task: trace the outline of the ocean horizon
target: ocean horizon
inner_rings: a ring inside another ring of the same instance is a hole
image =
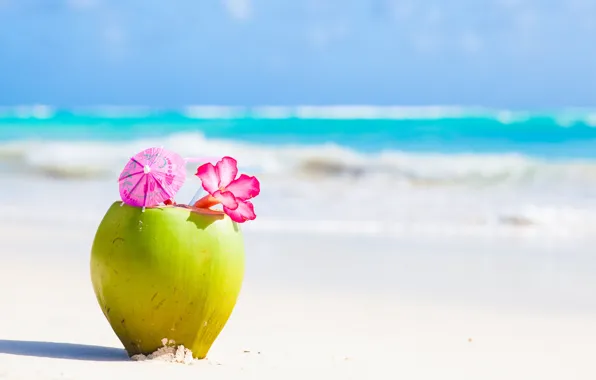
[[[543,111],[506,110],[475,107],[431,106],[418,107],[346,106],[244,107],[209,106],[190,106],[178,110],[137,107],[95,107],[64,109],[36,105],[0,108],[0,142],[30,140],[67,141],[121,141],[162,137],[177,133],[201,133],[207,138],[236,140],[250,143],[312,145],[335,144],[366,153],[390,150],[448,153],[489,153],[514,152],[542,157],[581,158],[596,158],[596,109],[566,109]]]

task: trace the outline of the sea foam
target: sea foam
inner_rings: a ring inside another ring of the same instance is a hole
[[[368,153],[359,152],[336,144],[306,145],[267,145],[220,139],[207,139],[200,133],[176,133],[163,138],[151,138],[128,141],[13,141],[0,144],[0,165],[14,175],[27,176],[46,176],[65,179],[113,177],[119,173],[126,162],[133,154],[150,146],[162,146],[189,158],[188,169],[191,174],[196,168],[198,160],[213,161],[225,155],[230,155],[238,159],[242,170],[280,180],[301,178],[305,180],[345,178],[364,183],[374,178],[390,183],[411,185],[417,187],[465,186],[474,188],[496,186],[528,186],[575,187],[596,186],[596,161],[579,159],[550,161],[513,153],[489,154],[460,154],[416,153],[391,150]]]

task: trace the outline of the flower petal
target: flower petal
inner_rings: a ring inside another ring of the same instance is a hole
[[[215,166],[210,163],[206,163],[198,167],[197,171],[195,175],[201,180],[203,188],[210,194],[213,195],[214,192],[218,190],[219,186],[219,176],[215,167]]]
[[[226,156],[216,163],[216,170],[219,177],[219,182],[218,187],[225,187],[229,185],[235,178],[238,172],[237,162],[233,157]]]
[[[248,220],[254,220],[256,217],[253,204],[251,202],[247,201],[238,200],[238,205],[236,209],[232,210],[224,206],[223,209],[226,214],[234,221],[238,223],[242,223]]]
[[[256,196],[260,193],[260,184],[258,180],[254,177],[242,174],[239,178],[231,182],[226,188],[226,190],[232,192],[236,198],[243,200],[251,199]]]
[[[221,191],[219,190],[213,193],[213,197],[217,199],[223,206],[228,208],[229,209],[233,210],[237,209],[238,205],[238,201],[232,193],[228,191]]]

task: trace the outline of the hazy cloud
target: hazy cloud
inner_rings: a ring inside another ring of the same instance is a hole
[[[346,37],[349,32],[349,26],[344,22],[334,22],[336,23],[321,24],[307,28],[307,35],[310,42],[314,47],[322,49],[327,48],[334,43]]]
[[[229,15],[233,18],[239,20],[249,20],[252,16],[252,7],[251,0],[222,0],[225,8]]]
[[[480,35],[475,32],[465,32],[460,39],[460,45],[463,50],[469,53],[475,53],[479,51],[483,48],[483,41]]]
[[[100,5],[100,0],[66,0],[67,5],[71,8],[81,10],[85,10],[92,9]]]
[[[405,20],[409,19],[413,16],[415,12],[416,2],[414,1],[406,0],[404,1],[389,1],[386,7],[393,16],[398,20]]]
[[[521,5],[523,4],[523,0],[496,0],[495,3],[498,6],[508,9],[513,9],[517,8]]]
[[[103,39],[104,44],[105,58],[110,61],[117,61],[121,59],[126,55],[127,41],[127,35],[125,30],[120,26],[116,24],[107,24],[103,29],[101,35]]]

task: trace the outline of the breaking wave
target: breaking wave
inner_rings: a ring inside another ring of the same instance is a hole
[[[0,167],[11,175],[40,176],[62,179],[73,179],[112,178],[119,173],[131,155],[150,146],[163,146],[191,159],[188,165],[189,172],[193,171],[201,160],[208,161],[227,155],[235,156],[242,165],[241,170],[274,179],[326,180],[342,178],[357,182],[371,179],[387,181],[396,184],[427,187],[440,186],[464,186],[479,187],[509,185],[524,186],[563,186],[581,188],[587,186],[596,186],[596,161],[547,161],[516,154],[454,154],[408,153],[397,151],[385,151],[365,154],[335,144],[315,145],[261,145],[228,140],[206,139],[201,133],[179,133],[163,138],[122,141],[16,141],[0,144]]]

